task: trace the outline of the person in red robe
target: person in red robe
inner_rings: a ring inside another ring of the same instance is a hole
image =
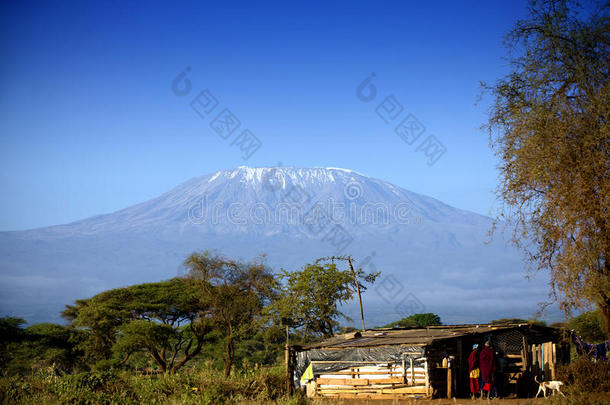
[[[480,390],[479,382],[480,378],[479,357],[478,344],[474,344],[471,352],[468,359],[469,369],[470,389],[472,398],[478,395]]]
[[[491,347],[491,343],[488,339],[485,344],[479,355],[479,362],[482,380],[481,391],[482,398],[486,392],[488,397],[492,390],[493,386],[493,376],[495,372],[496,366],[494,350]]]

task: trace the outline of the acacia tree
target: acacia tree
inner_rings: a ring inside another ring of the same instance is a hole
[[[304,326],[304,331],[323,335],[325,337],[332,337],[339,324],[338,319],[351,320],[339,310],[339,304],[344,303],[352,299],[359,289],[363,291],[367,289],[362,282],[373,283],[379,273],[366,274],[360,269],[353,272],[351,268],[342,270],[337,267],[335,260],[343,260],[344,258],[331,258],[318,259],[314,264],[309,264],[296,271],[289,271],[283,270],[279,277],[282,287],[279,295],[274,304],[274,309],[278,317],[290,320],[290,325],[296,328]],[[356,286],[354,275],[359,282]]]
[[[81,344],[89,362],[108,359],[114,354],[120,355],[124,364],[134,352],[147,352],[162,371],[169,373],[175,372],[200,352],[206,340],[205,336],[211,330],[211,326],[205,317],[200,316],[207,309],[192,292],[191,288],[185,280],[175,278],[164,282],[141,284],[103,292],[89,299],[78,300],[74,306],[68,306],[62,315],[71,321],[71,326],[83,329],[86,333],[86,337]]]
[[[591,9],[582,9],[575,3],[562,0],[530,1],[528,20],[519,21],[507,37],[506,42],[510,50],[511,73],[492,86],[486,86],[495,96],[488,123],[491,145],[501,160],[500,167],[501,183],[498,189],[499,199],[503,202],[499,219],[513,226],[513,242],[524,251],[532,269],[549,269],[551,276],[551,294],[568,314],[574,308],[585,308],[593,302],[602,310],[606,324],[610,327],[610,227],[609,218],[610,196],[610,84],[610,24],[608,3],[600,2]]]
[[[275,293],[275,278],[261,260],[250,263],[244,263],[228,259],[208,252],[200,253],[194,253],[185,261],[185,265],[188,270],[188,278],[202,306],[208,307],[205,315],[225,337],[226,341],[225,376],[229,377],[235,355],[235,341],[255,332],[264,322],[263,308],[272,300]]]
[[[441,318],[437,314],[431,313],[417,313],[409,316],[383,326],[385,328],[423,328],[427,326],[435,326],[442,325]]]
[[[578,336],[588,342],[593,343],[603,342],[606,338],[607,334],[605,330],[603,317],[600,311],[596,310],[597,311],[590,311],[582,313],[576,317],[570,319],[568,326],[578,334]]]

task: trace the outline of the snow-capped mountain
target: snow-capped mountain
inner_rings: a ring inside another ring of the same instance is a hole
[[[382,270],[383,278],[368,293],[368,317],[374,324],[382,324],[412,312],[431,311],[440,313],[445,320],[454,322],[484,320],[494,316],[530,316],[546,295],[544,280],[526,283],[517,253],[498,239],[487,245],[491,220],[484,216],[452,207],[439,201],[347,169],[274,167],[268,168],[239,167],[191,179],[155,199],[109,214],[96,216],[69,224],[18,232],[0,232],[0,312],[24,317],[30,321],[56,320],[63,305],[106,289],[132,283],[165,279],[180,274],[182,261],[193,251],[215,249],[228,256],[246,259],[265,253],[271,266],[289,268],[299,266],[323,256],[335,254],[352,254],[364,268]]]
[[[287,233],[293,236],[310,234],[307,225],[316,220],[310,216],[326,214],[333,224],[339,224],[356,233],[368,233],[373,228],[400,230],[406,225],[425,221],[436,224],[488,225],[488,218],[451,207],[432,198],[413,193],[383,181],[367,177],[351,170],[335,168],[259,168],[239,167],[233,170],[225,170],[192,179],[154,199],[110,214],[102,215],[65,225],[49,227],[28,232],[36,236],[59,237],[119,232],[144,233],[155,231],[165,233],[169,230],[180,233],[190,230],[207,233],[221,234],[248,233],[270,235]]]

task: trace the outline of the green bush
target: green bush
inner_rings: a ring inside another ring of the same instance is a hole
[[[103,372],[86,372],[73,375],[67,375],[56,382],[55,387],[60,391],[65,391],[72,390],[70,391],[85,390],[100,390],[106,387],[107,385],[116,383],[118,376],[109,371]]]
[[[575,361],[565,366],[561,366],[558,370],[557,378],[565,383],[566,387],[565,391],[571,394],[586,394],[600,392],[606,392],[610,391],[610,362],[606,361],[594,361],[585,356],[581,356]]]
[[[299,405],[306,403],[301,394],[291,398],[286,395],[285,382],[282,367],[268,368],[260,368],[256,366],[252,368],[243,368],[229,378],[225,378],[221,371],[205,367],[198,369],[186,369],[173,375],[137,375],[124,371],[98,371],[59,376],[51,367],[34,374],[20,377],[12,376],[0,378],[0,404],[60,403],[81,404],[165,404],[169,403],[192,404],[238,404],[247,403],[251,404],[278,403]]]
[[[572,318],[569,322],[569,328],[574,329],[581,338],[591,343],[596,343],[605,341],[608,336],[603,315],[600,310],[585,312],[576,317]]]
[[[10,404],[22,402],[27,396],[27,387],[23,386],[20,378],[16,377],[5,377],[0,379],[0,403],[5,404]]]
[[[607,393],[583,393],[581,394],[569,395],[566,397],[562,397],[558,395],[552,396],[548,399],[550,405],[607,405],[610,401],[610,395]]]

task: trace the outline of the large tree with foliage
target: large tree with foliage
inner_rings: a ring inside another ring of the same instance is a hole
[[[262,260],[249,263],[245,263],[228,259],[208,252],[192,254],[185,262],[188,273],[188,278],[202,306],[206,307],[205,317],[217,327],[224,335],[226,342],[225,375],[229,377],[235,356],[235,342],[255,333],[265,320],[263,309],[272,300],[275,293],[275,278]]]
[[[110,359],[113,354],[118,354],[124,364],[134,352],[145,352],[149,354],[161,371],[171,373],[176,371],[200,352],[205,340],[205,336],[210,330],[210,325],[206,318],[201,316],[206,310],[186,280],[176,278],[163,282],[141,284],[103,292],[89,299],[78,300],[74,306],[68,306],[62,315],[71,321],[72,327],[84,329],[87,337],[80,344],[89,363]]]
[[[10,345],[16,342],[22,342],[24,333],[22,326],[25,322],[25,319],[7,316],[0,318],[0,372],[4,373],[11,359],[11,354],[9,349]]]
[[[391,323],[384,326],[384,328],[423,328],[427,326],[435,326],[442,325],[441,318],[437,314],[431,313],[416,313]]]
[[[550,0],[530,2],[528,20],[519,21],[507,37],[510,53],[511,72],[490,88],[495,96],[488,125],[492,146],[501,160],[500,169],[501,183],[497,194],[503,203],[500,219],[514,227],[513,241],[523,249],[533,269],[550,269],[553,296],[566,311],[594,303],[600,308],[608,325],[610,325],[610,225],[609,218],[610,196],[610,24],[608,3],[601,2],[589,9],[580,8],[574,1]]]
[[[581,338],[590,343],[595,343],[605,341],[607,334],[605,327],[603,316],[600,310],[595,310],[582,313],[571,319],[568,324],[569,328],[574,330]]]
[[[0,374],[23,374],[49,367],[53,368],[56,372],[73,370],[76,364],[79,353],[74,347],[72,341],[76,333],[65,326],[47,323],[36,324],[23,329],[22,325],[26,322],[22,319],[18,318],[5,317],[0,319]]]
[[[339,325],[339,319],[351,320],[339,310],[339,304],[344,303],[351,300],[357,292],[367,290],[363,282],[373,283],[379,273],[368,274],[359,269],[354,271],[350,268],[342,269],[337,267],[335,258],[327,258],[305,266],[301,270],[291,271],[283,270],[279,277],[282,285],[281,293],[274,304],[274,309],[278,317],[289,320],[292,327],[304,327],[304,333],[310,332],[327,337],[333,336]],[[354,275],[359,282],[354,281]]]

